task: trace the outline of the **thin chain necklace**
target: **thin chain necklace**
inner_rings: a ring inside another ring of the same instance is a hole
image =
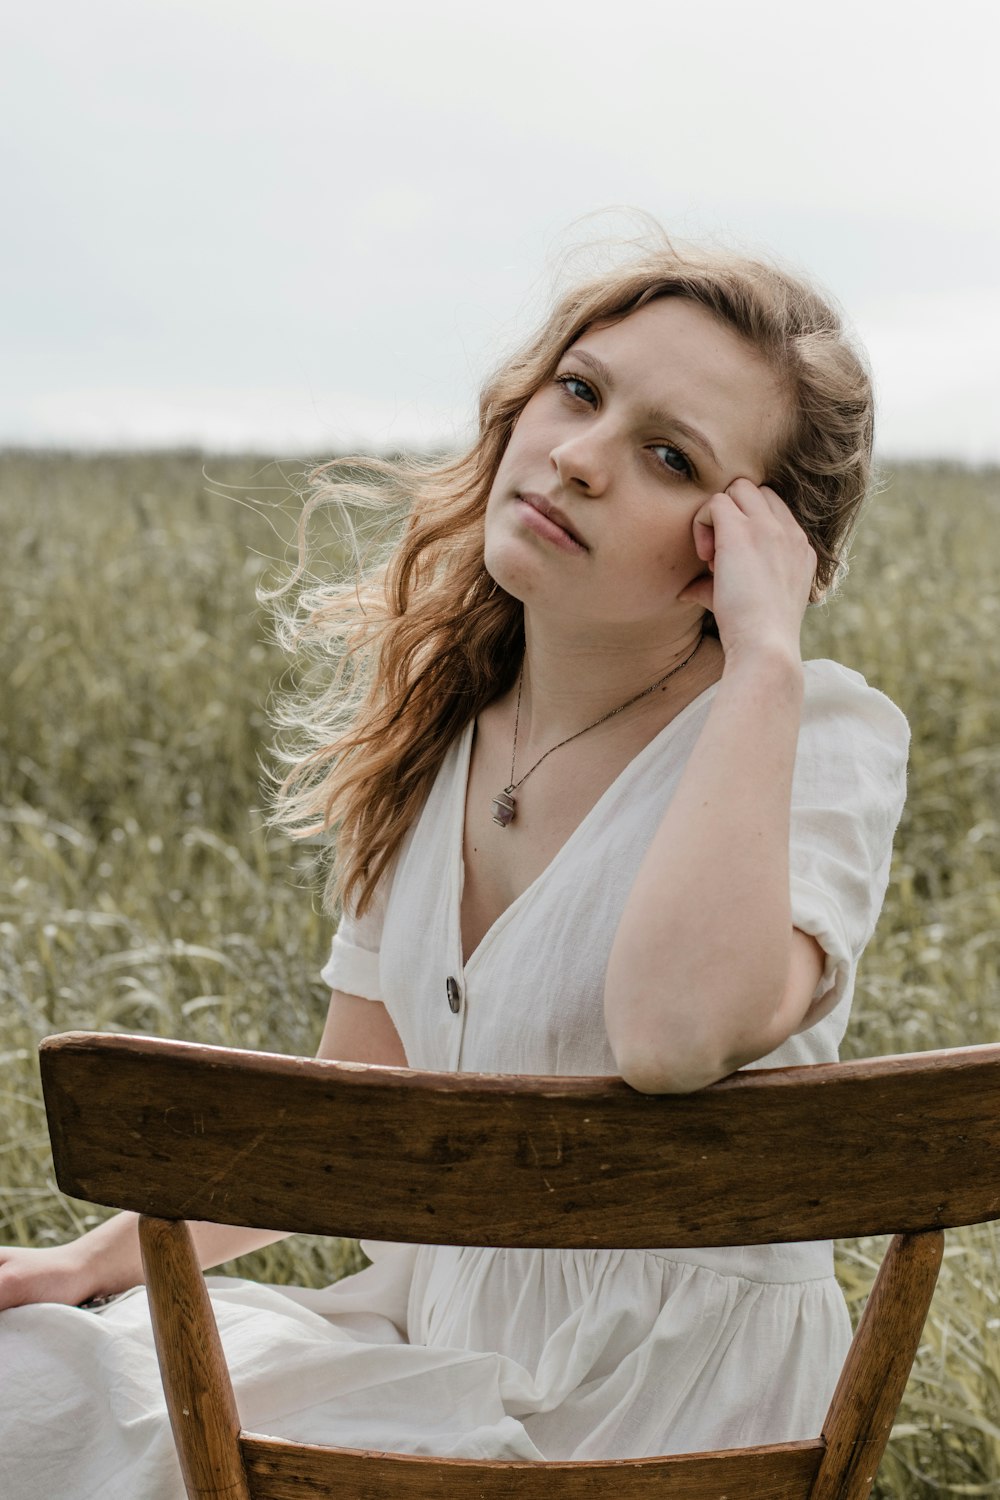
[[[541,756],[519,780],[514,781],[520,707],[524,672],[523,659],[519,675],[512,754],[510,781],[506,788],[492,799],[493,822],[502,827],[507,827],[514,819],[516,811],[516,800],[514,794],[543,761],[556,750],[620,713],[654,691],[691,661],[706,637],[702,634],[689,654],[673,668],[646,688],[619,706],[552,747]]]

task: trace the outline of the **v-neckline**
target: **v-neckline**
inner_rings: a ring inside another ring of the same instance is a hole
[[[457,949],[462,962],[462,971],[465,976],[516,911],[537,889],[562,861],[566,853],[576,842],[591,821],[596,818],[605,803],[628,776],[644,762],[717,688],[718,678],[701,691],[650,740],[618,773],[539,873],[520,894],[502,910],[482,936],[471,954],[466,958],[462,930],[462,903],[465,879],[464,843],[466,810],[472,749],[476,720],[469,720],[459,741],[455,779],[459,785],[456,789],[456,822],[452,832],[452,867],[457,877],[453,883],[454,896],[452,917],[457,933]]]

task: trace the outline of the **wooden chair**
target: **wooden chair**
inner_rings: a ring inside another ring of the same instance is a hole
[[[134,1037],[72,1033],[42,1043],[41,1064],[57,1178],[64,1192],[137,1212],[162,1377],[188,1494],[201,1500],[302,1500],[309,1495],[358,1500],[527,1500],[861,1500],[868,1496],[917,1347],[942,1255],[943,1228],[1000,1218],[1000,1045],[736,1075],[694,1095],[648,1098],[617,1080],[437,1074],[299,1059]],[[654,1459],[544,1464],[450,1460],[300,1445],[242,1431],[209,1300],[184,1221],[188,1218],[321,1234],[444,1244],[575,1247],[722,1246],[893,1233],[820,1435],[809,1441]]]

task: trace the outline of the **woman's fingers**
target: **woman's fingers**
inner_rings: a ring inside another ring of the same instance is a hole
[[[715,552],[715,540],[714,523],[709,504],[703,507],[694,518],[693,527],[693,535],[696,553],[701,561],[707,564],[712,568]]]
[[[743,649],[765,640],[796,641],[817,566],[816,553],[791,511],[774,490],[739,477],[723,492],[716,493],[701,506],[693,519],[693,539],[697,554],[711,575],[694,580],[683,596],[713,610],[725,649]]]
[[[73,1249],[73,1242],[66,1246],[50,1247],[0,1247],[0,1310],[37,1302],[51,1302],[77,1304],[90,1294]]]
[[[775,491],[766,485],[758,486],[744,478],[738,478],[724,492],[725,496],[739,512],[749,520],[763,521],[771,518],[776,522],[784,535],[793,546],[797,542],[805,556],[806,548],[811,553],[814,573],[818,559],[802,528],[787,505]]]
[[[714,612],[714,578],[708,574],[703,574],[687,585],[677,596],[682,602],[693,603],[706,610]]]
[[[759,486],[744,478],[737,478],[728,487],[724,493],[747,515],[761,514],[766,511],[779,518],[788,517],[794,521],[788,506],[774,490],[765,485]]]

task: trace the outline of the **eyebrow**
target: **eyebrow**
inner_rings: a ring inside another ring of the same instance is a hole
[[[720,470],[722,465],[709,441],[701,431],[672,414],[657,408],[647,408],[644,414],[652,426],[671,428],[701,447]],[[601,358],[577,345],[573,345],[565,351],[563,358],[575,358],[590,368],[609,390],[614,389],[615,381],[611,370]]]

